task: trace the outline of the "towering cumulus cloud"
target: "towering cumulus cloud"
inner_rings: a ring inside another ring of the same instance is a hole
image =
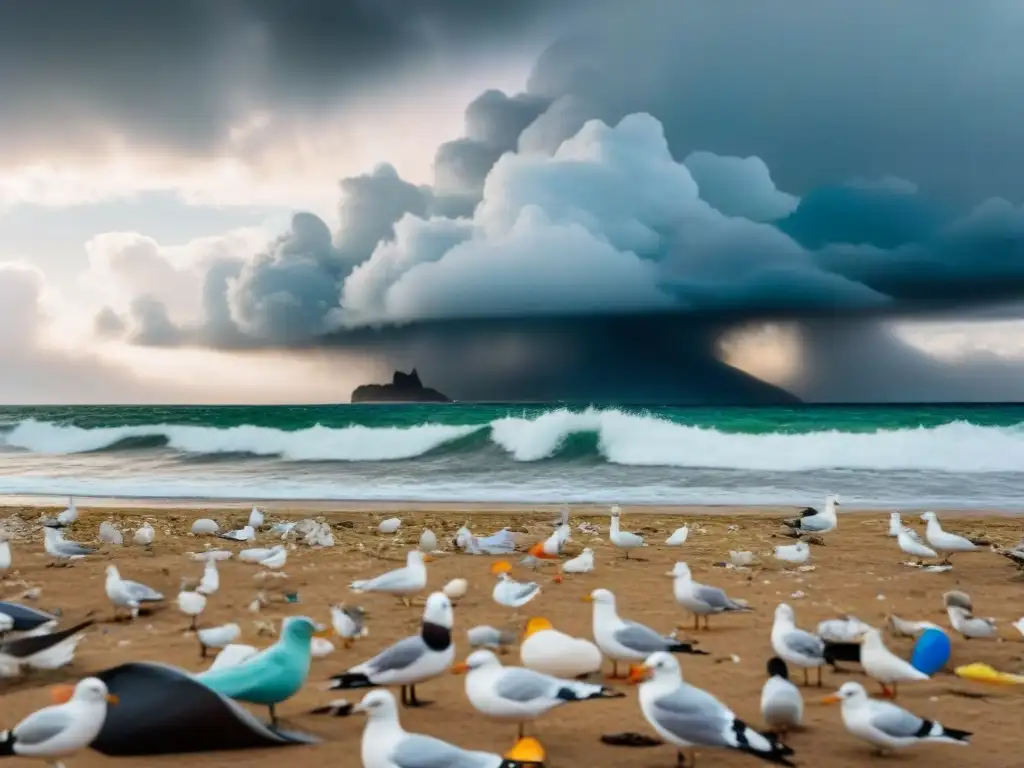
[[[891,377],[907,383],[927,371],[929,397],[968,397],[979,385],[915,351],[884,329],[891,320],[965,312],[1015,303],[1024,292],[1024,177],[1018,173],[1019,143],[1011,127],[1024,123],[1024,15],[1000,0],[951,5],[939,13],[926,1],[750,3],[734,14],[720,4],[641,0],[629,6],[598,0],[540,55],[523,94],[485,90],[466,109],[464,134],[436,148],[432,185],[413,185],[386,163],[343,181],[338,230],[311,213],[296,213],[288,231],[263,247],[222,248],[215,256],[172,264],[175,277],[99,313],[96,332],[146,345],[197,345],[221,348],[372,348],[393,364],[414,364],[438,387],[458,397],[785,399],[786,394],[720,363],[719,340],[736,328],[771,321],[797,328],[804,366],[788,383],[799,395],[819,399],[885,398],[885,381],[853,372],[885,365]],[[316,33],[280,10],[254,2],[247,13],[267,28],[270,62],[284,56],[289,65],[258,86],[242,78],[239,92],[291,103],[345,90],[344,77],[307,65]],[[432,18],[441,36],[474,30],[500,38],[501,24],[547,18],[537,5],[459,19],[452,3],[438,2]],[[405,62],[430,42],[393,2],[380,3],[381,46]],[[359,64],[374,78],[389,67],[368,55]],[[129,268],[113,252],[102,263],[116,274]],[[294,94],[276,88],[289,73],[296,76]],[[174,141],[217,142],[213,136],[172,137]],[[108,241],[108,251],[137,247]],[[1005,390],[984,386],[985,398]]]

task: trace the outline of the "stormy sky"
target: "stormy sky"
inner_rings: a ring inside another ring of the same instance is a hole
[[[8,363],[0,388],[3,401],[343,401],[353,385],[400,367],[417,366],[429,383],[458,398],[720,402],[1004,400],[1023,396],[1024,173],[1018,132],[1024,116],[1024,9],[1009,0],[680,2],[404,0],[179,2],[141,9],[124,2],[41,2],[0,4],[0,302],[0,352]]]

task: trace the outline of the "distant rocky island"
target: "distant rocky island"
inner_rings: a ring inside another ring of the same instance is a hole
[[[435,389],[424,387],[415,368],[408,374],[396,370],[390,384],[367,384],[358,386],[351,394],[351,403],[404,403],[417,402],[448,403],[453,402],[450,398]]]

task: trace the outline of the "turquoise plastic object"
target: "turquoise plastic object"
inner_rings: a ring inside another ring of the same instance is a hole
[[[951,656],[951,643],[949,638],[943,630],[935,628],[927,628],[915,644],[911,659],[912,666],[929,676],[933,675],[945,666]]]

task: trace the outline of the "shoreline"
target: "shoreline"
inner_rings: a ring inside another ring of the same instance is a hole
[[[396,513],[453,515],[470,514],[556,515],[562,506],[568,506],[574,515],[605,517],[611,505],[604,503],[561,503],[392,500],[333,500],[237,498],[200,498],[85,496],[75,495],[76,502],[81,510],[115,510],[123,513],[160,511],[173,512],[198,512],[206,510],[221,512],[240,511],[241,507],[258,506],[266,511],[282,515],[351,513],[390,514]],[[622,503],[623,511],[636,515],[708,517],[777,517],[797,514],[806,505],[694,504],[644,504]],[[1024,510],[983,507],[904,507],[899,510],[905,515],[915,515],[930,509],[948,517],[967,518],[994,517],[1016,518],[1024,514]],[[0,512],[9,513],[22,509],[63,509],[67,502],[67,496],[0,495]],[[840,509],[840,516],[863,516],[884,514],[895,510],[883,507],[858,507]]]

